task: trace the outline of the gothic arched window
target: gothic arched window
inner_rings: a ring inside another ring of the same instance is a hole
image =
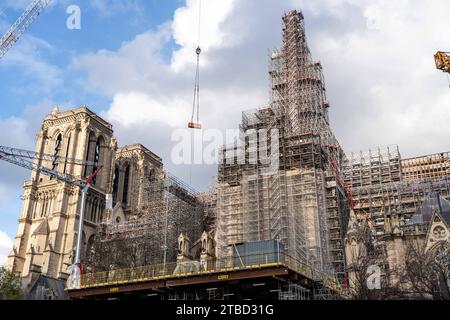
[[[122,202],[125,204],[129,203],[128,202],[128,193],[130,174],[130,165],[128,164],[125,171],[124,180],[123,193]]]
[[[97,206],[98,200],[97,198],[94,198],[92,208],[91,214],[91,218],[90,220],[95,223],[96,219]]]
[[[116,166],[114,171],[113,186],[113,207],[114,207],[117,201],[117,196],[119,184],[119,170],[118,166]]]
[[[68,162],[67,158],[69,157],[70,148],[71,136],[69,135],[67,142],[66,150],[65,155],[64,167],[63,172],[66,173],[67,173],[67,168]]]
[[[87,146],[86,155],[85,160],[89,162],[93,162],[94,159],[95,145],[97,141],[95,139],[93,132],[90,132],[88,141]],[[89,165],[86,165],[85,167],[84,176],[87,177],[93,172],[93,170],[92,172],[93,167]]]
[[[102,156],[101,150],[103,142],[103,140],[101,137],[97,139],[95,146],[95,148],[93,160],[94,164],[93,171],[94,172],[100,167],[102,159],[101,160]],[[93,180],[93,184],[95,185],[97,181],[97,177],[96,176]]]
[[[56,139],[54,149],[52,160],[52,170],[57,170],[58,168],[58,162],[59,160],[62,143],[62,136],[63,135],[59,134]],[[53,177],[49,178],[52,179],[52,178]]]
[[[151,183],[155,181],[156,179],[156,174],[155,169],[151,169],[149,173],[149,182]]]

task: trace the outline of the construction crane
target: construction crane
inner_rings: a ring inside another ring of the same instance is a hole
[[[83,224],[85,212],[86,197],[90,187],[95,180],[102,166],[95,162],[86,161],[46,154],[20,149],[2,146],[0,146],[0,160],[34,171],[39,172],[66,183],[80,187],[82,193],[80,209],[75,259],[74,264],[69,268],[71,275],[71,280],[74,281],[74,276],[79,283],[81,260],[81,247]],[[76,165],[89,166],[93,166],[94,169],[92,174],[84,180],[77,179],[71,175],[59,172],[57,170],[48,168],[40,165],[43,161],[52,163],[54,169],[58,163],[68,163]]]
[[[38,17],[44,10],[53,0],[33,0],[23,13],[11,27],[2,37],[0,40],[0,59],[8,52],[19,39],[22,35]]]
[[[440,51],[436,53],[434,57],[435,59],[437,69],[441,70],[444,72],[450,73],[450,52],[446,52]]]

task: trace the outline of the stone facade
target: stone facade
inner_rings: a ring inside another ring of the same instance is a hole
[[[41,129],[36,137],[36,153],[61,157],[61,161],[46,161],[36,160],[39,166],[56,170],[82,180],[89,176],[99,165],[103,166],[88,193],[82,239],[82,261],[87,249],[91,245],[99,223],[113,219],[127,220],[138,213],[143,204],[145,189],[144,179],[155,179],[160,176],[163,168],[161,159],[143,146],[138,144],[119,148],[113,134],[113,126],[85,107],[63,112],[56,108],[44,119]],[[57,180],[39,172],[33,172],[30,180],[24,183],[23,205],[19,220],[19,226],[13,249],[8,258],[8,268],[20,274],[25,287],[32,288],[38,279],[43,277],[64,280],[68,278],[68,268],[74,261],[80,205],[81,191],[79,187]],[[107,210],[106,205],[107,195],[112,195],[115,210]],[[84,166],[76,164],[72,159],[89,161],[92,165]]]
[[[148,189],[153,182],[159,180],[163,180],[164,176],[162,159],[140,144],[126,146],[118,149],[116,155],[113,186],[113,207],[122,209],[127,221],[133,215],[140,214],[147,204],[149,190]],[[122,218],[114,216],[115,222],[121,222]],[[129,181],[133,181],[140,182],[130,184]]]
[[[8,260],[9,267],[20,274],[22,278],[32,280],[33,274],[42,274],[54,278],[64,278],[68,276],[66,269],[73,261],[77,233],[78,215],[81,193],[79,187],[57,180],[39,172],[33,172],[30,180],[24,183],[23,206],[19,221],[19,227],[12,251]],[[36,138],[36,153],[83,160],[94,162],[96,156],[100,165],[104,165],[90,191],[86,205],[86,216],[83,235],[83,245],[86,246],[89,240],[95,232],[97,223],[102,220],[105,207],[105,195],[111,192],[111,171],[116,147],[111,125],[93,113],[87,107],[84,107],[62,113],[56,108],[44,120],[41,128]],[[83,179],[91,174],[94,170],[93,166],[80,166],[70,161],[49,163],[49,161],[36,160],[38,165],[71,175],[79,179]]]

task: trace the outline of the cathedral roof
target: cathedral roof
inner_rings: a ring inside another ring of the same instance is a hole
[[[413,215],[408,223],[408,225],[428,223],[430,222],[435,212],[439,212],[446,222],[449,223],[450,221],[450,202],[437,193],[433,192],[428,195],[428,196],[419,207],[414,215]]]

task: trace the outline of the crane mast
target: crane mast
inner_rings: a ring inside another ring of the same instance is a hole
[[[31,3],[17,20],[11,27],[2,37],[0,40],[0,59],[6,54],[19,39],[22,35],[44,10],[50,4],[52,0],[33,0]]]

